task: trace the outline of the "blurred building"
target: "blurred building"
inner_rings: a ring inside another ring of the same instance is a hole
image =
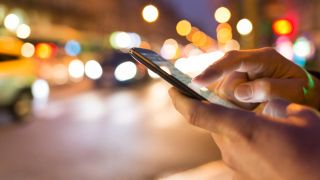
[[[106,1],[96,0],[92,0],[89,2],[85,0],[57,0],[53,1],[45,0],[4,0],[2,2],[8,10],[21,10],[24,15],[26,20],[32,25],[34,33],[32,35],[33,38],[38,36],[40,38],[45,37],[50,38],[69,39],[74,37],[78,38],[82,38],[78,31],[85,32],[86,35],[97,35],[97,40],[101,40],[101,36],[107,36],[116,31],[120,31],[135,32],[144,36],[150,42],[161,43],[167,38],[173,37],[178,38],[175,32],[175,25],[178,20],[173,10],[162,4],[154,3],[160,10],[160,18],[154,23],[146,23],[141,16],[141,12],[144,6],[148,4],[148,1],[134,0],[129,1],[121,0]]]

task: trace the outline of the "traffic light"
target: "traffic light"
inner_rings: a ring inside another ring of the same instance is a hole
[[[286,19],[279,19],[275,21],[274,21],[272,25],[273,32],[277,35],[289,35],[293,33],[293,28],[294,30],[293,24],[290,20]]]

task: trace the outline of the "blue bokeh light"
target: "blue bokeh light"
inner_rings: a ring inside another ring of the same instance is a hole
[[[73,56],[78,56],[76,55],[80,54],[81,50],[81,46],[80,43],[75,40],[72,40],[68,41],[65,45],[65,51],[68,55]]]

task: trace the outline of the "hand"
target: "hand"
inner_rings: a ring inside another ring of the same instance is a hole
[[[207,86],[221,96],[232,101],[241,106],[249,109],[255,106],[247,103],[258,103],[265,102],[273,98],[282,98],[297,103],[304,104],[318,108],[320,107],[320,84],[318,80],[310,75],[304,70],[282,56],[272,48],[262,48],[262,49],[238,51],[231,51],[227,53],[218,61],[209,67],[200,75],[195,78],[194,82],[202,85]]]
[[[290,104],[282,100],[271,100],[265,107],[263,114],[258,114],[248,111],[230,109],[217,105],[190,99],[179,93],[176,89],[172,88],[169,92],[175,107],[191,124],[210,131],[214,139],[221,151],[223,160],[235,173],[238,179],[267,180],[300,180],[305,179],[312,180],[316,180],[320,179],[320,116],[318,112],[308,107],[296,104]]]

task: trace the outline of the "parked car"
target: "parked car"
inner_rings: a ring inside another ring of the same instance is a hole
[[[97,80],[96,81],[97,88],[98,87],[121,86],[130,86],[146,82],[149,78],[147,71],[147,69],[141,64],[136,61],[127,53],[126,53],[119,51],[115,51],[110,55],[105,55],[101,64],[103,71],[102,77]]]
[[[23,43],[19,40],[14,38],[6,37],[0,37],[0,101],[0,106],[4,109],[8,110],[13,115],[13,119],[17,121],[22,121],[26,120],[26,117],[31,114],[32,110],[32,99],[33,99],[31,91],[32,85],[36,78],[35,73],[35,66],[34,62],[30,59],[23,58],[20,54],[20,50]]]

